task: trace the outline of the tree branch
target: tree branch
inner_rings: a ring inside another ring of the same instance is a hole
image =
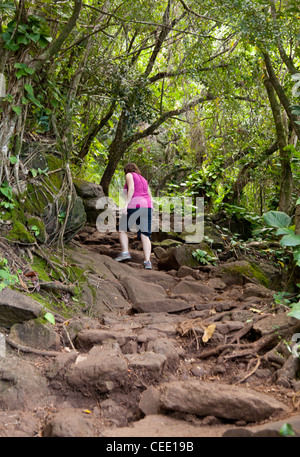
[[[59,52],[63,44],[71,33],[75,26],[81,10],[82,4],[82,0],[74,0],[74,7],[73,12],[71,17],[67,23],[62,30],[58,37],[52,44],[44,53],[40,55],[36,62],[34,62],[33,67],[36,69],[40,68],[44,62],[50,59]]]
[[[188,111],[199,104],[216,99],[218,97],[209,94],[205,97],[201,97],[189,103],[185,106],[179,109],[173,110],[168,111],[164,113],[154,122],[151,125],[141,132],[137,132],[125,141],[127,148],[132,144],[137,141],[150,135],[154,133],[157,128],[167,120],[171,118],[182,114]]]
[[[270,57],[268,53],[263,53],[264,60],[269,78],[275,90],[280,101],[284,108],[294,130],[299,140],[300,138],[300,126],[296,124],[297,117],[292,114],[290,106],[291,106],[290,102],[287,97],[274,71]]]

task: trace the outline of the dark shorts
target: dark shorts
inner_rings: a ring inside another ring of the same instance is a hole
[[[152,211],[152,208],[140,208],[132,209],[127,209],[127,214],[122,214],[119,225],[119,231],[123,232],[132,231],[132,229],[136,229],[138,238],[141,239],[141,234],[148,236],[151,240]]]

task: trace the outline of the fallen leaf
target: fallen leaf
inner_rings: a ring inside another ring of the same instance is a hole
[[[216,324],[212,324],[205,328],[204,333],[202,337],[202,341],[205,342],[207,342],[212,336],[215,330],[216,326]]]
[[[31,271],[27,273],[24,273],[24,276],[29,277],[37,277],[38,275],[38,273],[34,271]]]

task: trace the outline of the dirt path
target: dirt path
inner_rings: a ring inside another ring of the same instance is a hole
[[[295,330],[298,323],[287,318],[282,309],[274,307],[268,290],[251,283],[227,285],[211,274],[211,270],[157,271],[157,259],[153,256],[153,271],[147,271],[142,268],[143,257],[140,244],[131,239],[132,261],[125,264],[119,264],[113,259],[119,251],[117,239],[113,236],[104,240],[93,231],[72,243],[67,254],[72,255],[73,263],[87,270],[89,281],[96,291],[95,297],[86,290],[86,306],[83,313],[65,322],[57,322],[53,329],[60,342],[56,356],[46,357],[29,350],[24,352],[21,344],[8,348],[6,358],[0,358],[0,436],[97,436],[109,438],[134,437],[221,437],[225,435],[240,436],[251,433],[277,434],[283,424],[290,423],[295,433],[300,434],[299,403],[299,382],[295,376],[295,368],[284,343]],[[3,387],[9,387],[9,398],[2,395]]]

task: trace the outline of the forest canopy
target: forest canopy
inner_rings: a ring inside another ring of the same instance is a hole
[[[31,142],[54,142],[65,162],[70,165],[73,176],[100,183],[105,193],[111,195],[123,179],[122,166],[129,161],[137,161],[155,193],[197,195],[205,197],[208,212],[217,211],[224,205],[237,205],[261,215],[268,210],[281,210],[292,216],[299,200],[300,166],[299,134],[300,130],[299,85],[300,81],[299,64],[300,56],[299,39],[300,8],[297,0],[232,0],[218,1],[180,0],[154,1],[134,0],[17,1],[1,0],[0,5],[1,23],[0,46],[0,88],[1,102],[0,135],[0,184],[19,187],[22,176],[22,147]]]

